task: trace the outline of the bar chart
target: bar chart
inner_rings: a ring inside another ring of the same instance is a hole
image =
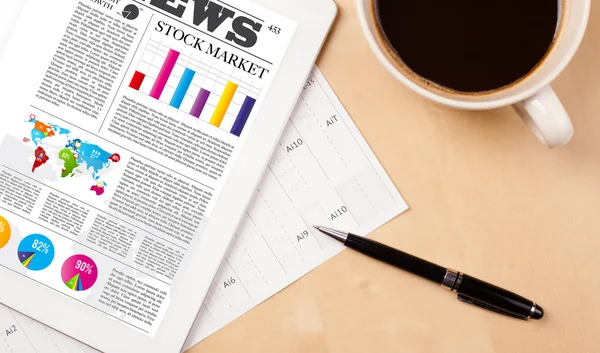
[[[161,43],[151,38],[148,42],[135,71],[131,76],[129,88],[171,108],[176,109],[184,115],[193,118],[238,137],[242,134],[249,118],[254,109],[256,101],[261,91],[261,84],[255,79],[248,79],[223,63],[211,57],[202,58],[202,53],[188,55]]]

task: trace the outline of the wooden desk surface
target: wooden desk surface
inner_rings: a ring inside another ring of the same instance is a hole
[[[588,32],[574,60],[553,86],[572,117],[575,127],[575,138],[567,147],[556,150],[544,148],[510,108],[486,112],[461,112],[434,105],[407,90],[386,73],[369,50],[358,24],[353,0],[336,0],[341,11],[318,64],[412,209],[374,233],[372,237],[444,265],[448,265],[515,291],[538,302],[546,310],[546,317],[538,322],[521,322],[463,304],[437,286],[349,251],[345,251],[288,288],[207,339],[188,352],[309,352],[313,353],[388,352],[547,352],[598,352],[600,344],[600,67],[600,6],[593,6]]]

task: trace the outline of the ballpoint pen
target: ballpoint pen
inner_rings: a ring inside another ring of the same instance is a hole
[[[443,267],[372,240],[349,233],[320,226],[314,226],[317,230],[341,242],[346,246],[376,259],[440,284],[444,288],[457,294],[459,300],[500,314],[524,320],[533,319],[541,319],[544,315],[543,308],[532,301],[506,290],[452,269]]]

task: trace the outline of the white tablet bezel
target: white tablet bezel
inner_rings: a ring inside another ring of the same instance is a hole
[[[95,348],[108,353],[119,352],[172,353],[181,351],[215,275],[231,241],[237,225],[232,219],[240,219],[248,204],[262,175],[264,169],[292,110],[337,12],[337,8],[332,0],[255,0],[254,2],[297,22],[298,26],[284,58],[255,121],[252,125],[243,148],[220,195],[197,250],[186,261],[186,268],[178,275],[177,282],[186,283],[184,290],[175,290],[169,308],[154,338],[148,336],[115,320],[100,312],[4,268],[0,268],[0,278],[2,285],[0,292],[0,302]],[[67,313],[74,313],[71,317]]]

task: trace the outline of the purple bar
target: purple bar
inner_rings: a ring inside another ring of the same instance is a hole
[[[174,68],[180,53],[172,49],[170,49],[168,54],[162,67],[155,82],[151,91],[150,96],[158,100],[160,97]]]
[[[240,137],[241,134],[256,102],[254,98],[247,96],[244,101],[236,119],[233,126],[231,130],[231,134]]]
[[[199,93],[191,110],[190,114],[195,117],[199,118],[202,112],[211,93],[203,88],[202,88]]]

